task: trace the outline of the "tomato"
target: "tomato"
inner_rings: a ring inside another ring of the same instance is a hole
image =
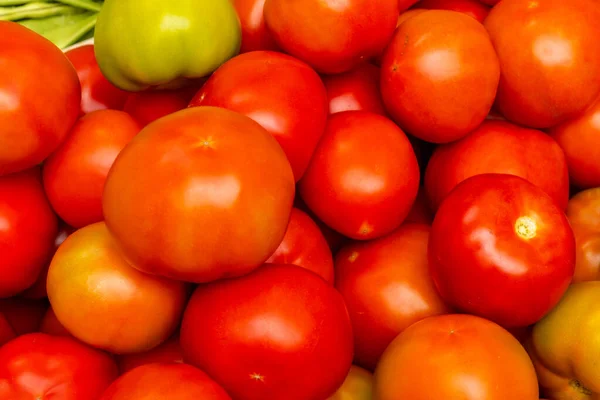
[[[237,400],[281,399],[292,400],[320,400],[332,395],[344,382],[352,363],[352,329],[342,297],[334,288],[318,276],[299,267],[282,265],[266,265],[241,278],[220,281],[199,286],[193,295],[185,312],[181,330],[181,344],[186,361],[204,370],[219,383]]]
[[[0,25],[0,63],[3,73],[0,82],[0,141],[0,176],[29,169],[42,162],[64,140],[79,114],[81,95],[79,80],[74,68],[59,48],[43,37],[17,23],[2,21]]]
[[[593,0],[550,0],[538,1],[504,0],[494,7],[485,22],[499,58],[502,72],[502,78],[498,89],[497,104],[499,110],[509,121],[536,128],[547,128],[558,124],[583,112],[600,93],[600,54],[597,50],[597,38],[600,34],[600,25],[596,22],[600,16],[597,3]]]
[[[520,177],[502,174],[483,174],[468,179],[457,186],[443,202],[434,218],[429,245],[430,271],[440,294],[448,303],[466,312],[484,317],[507,327],[527,326],[536,322],[555,306],[569,285],[573,276],[575,264],[575,241],[573,232],[565,215],[543,191]]]
[[[323,222],[311,211],[303,200],[300,196],[296,196],[294,200],[294,206],[300,210],[304,212],[316,223],[327,242],[332,253],[336,253],[341,247],[345,242],[350,240],[338,232],[334,230],[328,226]]]
[[[130,354],[118,356],[117,360],[121,373],[125,373],[139,366],[156,363],[183,363],[183,355],[179,341],[179,335],[176,334],[160,345],[148,351],[140,353]]]
[[[191,101],[190,106],[213,106],[226,108],[248,116],[260,124],[275,137],[285,152],[291,164],[297,182],[305,171],[317,144],[324,131],[328,113],[327,106],[327,95],[323,84],[317,73],[305,63],[281,53],[260,51],[243,54],[228,61],[216,71]]]
[[[346,379],[343,384],[333,396],[326,400],[372,400],[373,375],[368,371],[356,366],[352,366],[350,371]]]
[[[265,0],[232,0],[241,23],[242,35],[242,39],[240,53],[263,50],[278,50],[278,47],[267,28],[264,17],[264,8]]]
[[[556,142],[543,132],[520,127],[503,121],[485,121],[481,126],[464,138],[456,142],[437,147],[427,167],[425,175],[425,187],[431,205],[435,210],[456,185],[470,177],[485,173],[504,173],[519,176],[538,186],[554,199],[561,209],[565,209],[569,198],[569,182],[567,162],[563,152]]]
[[[44,186],[52,207],[67,224],[75,228],[83,227],[103,220],[102,207],[102,195],[107,175],[118,154],[141,129],[140,125],[133,118],[123,111],[111,110],[99,110],[86,115],[77,122],[68,137],[57,150],[49,157],[44,165]]]
[[[398,19],[397,26],[399,26],[408,19],[427,11],[426,9],[412,9],[404,11],[400,14]],[[381,64],[380,62],[379,65]]]
[[[54,242],[58,228],[57,218],[51,208],[45,195],[43,188],[40,169],[36,168],[27,171],[0,177],[0,298],[10,297],[26,289],[34,284],[54,251]]]
[[[472,315],[446,315],[428,318],[413,325],[407,329],[394,340],[386,350],[375,372],[374,399],[381,400],[429,400],[433,399],[496,400],[518,399],[523,400],[537,400],[539,393],[535,371],[526,351],[512,335],[492,322]]]
[[[17,336],[12,327],[3,313],[0,313],[0,347],[6,343],[13,339]],[[0,387],[0,393],[3,391]]]
[[[206,282],[221,278],[244,275],[261,265],[277,248],[284,237],[292,207],[295,189],[292,170],[283,150],[268,132],[249,118],[228,110],[212,107],[198,107],[179,112],[155,122],[142,131],[119,155],[108,176],[103,197],[103,207],[106,223],[133,265],[143,271],[182,280],[194,282]]]
[[[456,11],[472,17],[482,23],[483,23],[489,13],[490,9],[477,0],[421,0],[413,7],[421,9],[432,9]]]
[[[416,157],[409,141],[404,133],[391,121],[383,116],[363,111],[350,111],[331,115],[325,133],[316,150],[310,165],[299,187],[300,194],[307,205],[322,221],[335,230],[350,238],[365,240],[382,236],[396,229],[408,215],[418,191],[420,173]]]
[[[166,399],[189,400],[231,400],[228,394],[204,372],[189,365],[179,364],[158,363],[138,367],[124,374],[111,385],[102,396],[100,400],[147,400]]]
[[[427,198],[426,193],[423,187],[420,187],[415,201],[409,213],[404,222],[405,223],[411,222],[424,224],[431,225],[433,221],[434,214],[429,205]]]
[[[68,51],[65,54],[76,70],[78,75],[81,87],[81,114],[84,114],[103,109],[111,109],[120,110],[122,109],[129,94],[111,84],[104,76],[100,70],[94,52],[94,45],[83,45]]]
[[[150,90],[133,93],[129,95],[122,110],[134,117],[143,127],[160,118],[178,111],[185,109],[190,101],[198,90],[198,85],[191,86],[172,90]]]
[[[478,0],[482,3],[487,5],[492,6],[496,5],[501,0]]]
[[[572,197],[569,202],[566,213],[569,220],[572,226],[579,229],[584,229],[590,231],[600,232],[600,187],[585,190]]]
[[[419,0],[398,0],[398,3],[399,11],[403,11],[406,10],[415,4]]]
[[[276,264],[290,264],[302,267],[316,273],[329,283],[333,284],[334,279],[333,258],[329,245],[318,226],[307,214],[295,207],[292,211],[287,229],[283,240],[277,249],[266,262]]]
[[[352,322],[355,341],[355,364],[373,370],[385,349],[397,335],[414,323],[426,317],[451,312],[438,295],[429,274],[427,256],[427,250],[430,228],[421,224],[406,224],[388,236],[370,242],[350,244],[342,248],[336,257],[336,287],[344,297]]]
[[[264,7],[264,15],[266,23],[277,44],[288,53],[306,62],[321,73],[334,74],[349,71],[363,62],[381,54],[392,36],[396,26],[398,15],[398,0],[346,0],[342,3],[330,0],[266,0]]]
[[[48,303],[44,300],[35,300],[13,297],[14,298],[0,299],[0,312],[4,315],[16,334],[21,335],[29,333],[37,332],[40,326],[42,319],[48,308]]]
[[[57,251],[50,266],[47,283],[48,297],[58,320],[76,338],[93,346],[118,354],[147,351],[165,341],[175,330],[179,324],[188,293],[184,283],[144,274],[131,266],[122,256],[103,221],[81,229],[69,236]]]
[[[41,333],[33,333],[18,337],[0,348],[0,399],[22,399],[98,400],[103,392],[118,375],[117,367],[113,359],[107,354],[87,346],[70,338],[53,336]]]
[[[401,127],[417,137],[430,142],[445,143],[459,139],[475,128],[485,119],[493,104],[500,75],[499,63],[490,39],[483,26],[472,18],[460,13],[444,10],[431,10],[412,17],[402,23],[397,30],[383,57],[381,71],[381,90],[383,99],[388,111]]]
[[[73,338],[72,334],[63,326],[57,318],[51,306],[46,312],[42,319],[40,326],[39,331],[46,334],[54,336],[64,336]]]

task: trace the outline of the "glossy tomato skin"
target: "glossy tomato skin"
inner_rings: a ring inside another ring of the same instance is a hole
[[[421,0],[413,7],[420,9],[431,9],[456,11],[467,15],[475,19],[482,24],[489,13],[490,9],[479,1],[475,0]]]
[[[438,211],[434,220],[428,249],[431,274],[441,296],[450,304],[463,311],[484,317],[507,327],[520,327],[530,325],[541,319],[559,300],[572,280],[575,264],[575,241],[573,232],[565,215],[543,191],[522,178],[503,174],[485,174],[470,178],[457,186],[444,201]]]
[[[24,290],[33,285],[53,253],[54,242],[58,229],[58,223],[57,218],[49,204],[43,189],[40,169],[36,167],[30,170],[0,177],[0,218],[2,225],[0,232],[0,271],[0,298],[10,297]]]
[[[198,90],[199,84],[195,84],[190,86],[179,89],[167,90],[149,90],[130,94],[125,103],[123,110],[133,117],[143,126],[145,126],[158,119],[186,108],[189,102]]]
[[[499,62],[489,37],[483,26],[472,18],[460,13],[444,10],[430,10],[409,18],[400,25],[384,55],[381,68],[381,92],[388,111],[400,126],[416,137],[433,143],[446,143],[459,139],[475,128],[485,119],[493,104],[500,75]]]
[[[515,399],[526,400],[537,400],[539,395],[538,385],[534,368],[525,350],[511,334],[494,323],[476,316],[455,314],[432,317],[416,323],[407,329],[394,340],[386,350],[375,373],[374,400],[428,400],[432,399],[497,400]]]
[[[361,240],[371,239],[382,236],[396,229],[408,215],[418,191],[420,172],[414,151],[406,135],[391,120],[379,115],[363,111],[348,111],[330,116],[325,133],[315,152],[308,169],[299,187],[300,194],[307,205],[322,221],[335,230],[350,238]]]
[[[536,128],[547,128],[558,124],[581,113],[593,102],[600,92],[600,53],[596,51],[596,39],[600,34],[600,25],[596,24],[599,15],[597,3],[593,0],[575,0],[567,2],[559,0],[546,0],[533,3],[519,0],[505,0],[494,7],[485,22],[500,60],[502,76],[498,90],[497,105],[500,112],[509,120],[519,124]]]
[[[267,28],[264,17],[264,10],[265,0],[232,0],[241,23],[242,35],[242,39],[240,53],[244,53],[253,51],[268,50],[278,50],[278,47]]]
[[[81,229],[70,236],[57,251],[50,266],[47,283],[48,297],[55,313],[62,325],[78,339],[93,346],[118,354],[132,353],[146,351],[158,345],[171,336],[179,324],[188,295],[188,289],[185,283],[145,274],[132,267],[122,256],[114,240],[110,235],[105,224],[100,222]]]
[[[264,8],[265,21],[277,44],[288,53],[308,63],[320,73],[333,74],[345,72],[380,54],[388,43],[396,26],[398,14],[398,4],[396,0],[380,0],[375,2],[370,0],[347,0],[341,8],[337,1],[307,0],[266,0]]]
[[[65,54],[77,72],[81,87],[81,109],[80,113],[84,114],[103,109],[107,109],[122,110],[129,93],[117,88],[108,81],[101,72],[94,53],[94,45],[84,45],[68,51]]]
[[[2,21],[0,25],[0,47],[2,51],[0,62],[4,71],[0,85],[2,96],[0,111],[0,124],[3,128],[0,134],[0,176],[29,169],[42,162],[64,139],[79,114],[81,95],[79,80],[74,68],[59,48],[43,37],[17,23]]]
[[[578,282],[600,280],[600,188],[586,189],[572,197],[567,208],[567,215],[575,234],[577,251],[575,272],[573,282]]]
[[[117,366],[113,359],[107,354],[69,338],[48,335],[41,333],[32,333],[15,339],[0,348],[0,398],[7,399],[22,398],[17,396],[21,395],[23,399],[98,400],[103,392],[118,375]]]
[[[222,107],[245,115],[256,121],[274,136],[285,152],[292,167],[296,181],[303,176],[317,144],[324,131],[327,118],[327,95],[323,84],[317,73],[305,63],[281,53],[260,51],[243,54],[232,59],[219,68],[190,102],[190,106],[209,106]]]
[[[344,297],[352,322],[355,341],[355,363],[372,371],[386,348],[397,335],[414,323],[427,317],[451,312],[438,294],[429,275],[427,256],[427,248],[430,229],[426,224],[405,224],[388,236],[370,242],[350,244],[342,248],[336,257],[336,288]]]
[[[425,174],[425,187],[432,208],[437,209],[443,200],[457,184],[470,177],[485,173],[505,173],[522,177],[539,187],[552,197],[560,208],[565,210],[569,197],[569,179],[567,161],[564,153],[555,141],[543,132],[518,126],[504,121],[486,121],[462,140],[437,147],[427,166]]]
[[[148,351],[140,353],[121,355],[116,357],[121,374],[125,373],[133,369],[143,365],[158,363],[184,363],[183,354],[179,340],[179,335],[178,333],[160,345]]]
[[[295,187],[292,169],[277,141],[263,128],[249,118],[228,110],[212,107],[195,107],[166,117],[147,127],[120,153],[108,177],[103,197],[103,209],[107,224],[132,264],[146,272],[192,282],[206,282],[221,278],[244,275],[261,265],[277,248],[283,239],[292,209]]]
[[[372,400],[373,382],[373,376],[371,372],[357,366],[353,365],[346,379],[343,384],[334,395],[328,398],[327,400]]]
[[[186,309],[181,330],[181,342],[185,360],[205,371],[224,387],[232,397],[238,400],[281,399],[298,400],[315,400],[324,399],[333,394],[344,381],[352,364],[352,329],[343,299],[335,289],[313,273],[295,266],[279,265],[266,265],[244,277],[198,286]]]
[[[75,228],[80,228],[103,220],[102,207],[102,195],[107,175],[118,154],[141,129],[139,123],[125,112],[114,110],[100,110],[85,115],[75,124],[68,137],[54,153],[45,162],[43,172],[45,190],[53,208],[64,222]]]

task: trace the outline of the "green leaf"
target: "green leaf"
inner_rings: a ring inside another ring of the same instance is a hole
[[[78,42],[88,35],[95,27],[97,17],[97,13],[89,12],[83,12],[73,15],[63,15],[42,19],[22,21],[21,24],[31,29],[45,37],[51,41],[61,49],[68,47]]]
[[[72,14],[78,11],[76,8],[70,6],[54,3],[33,2],[21,6],[0,8],[0,21],[16,21],[24,19],[29,19],[46,18],[51,16]]]

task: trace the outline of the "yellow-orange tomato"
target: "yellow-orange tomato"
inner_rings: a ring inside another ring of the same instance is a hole
[[[373,382],[373,375],[368,371],[357,366],[352,366],[348,375],[343,384],[333,396],[327,400],[372,400]]]
[[[572,197],[568,204],[567,215],[575,234],[577,254],[576,255],[576,267],[573,282],[579,282],[596,280],[600,280],[600,188],[594,188],[583,191]]]

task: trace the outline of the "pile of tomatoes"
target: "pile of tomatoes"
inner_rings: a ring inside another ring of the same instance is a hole
[[[600,176],[600,4],[595,0],[371,0],[233,0],[242,27],[241,52],[206,77],[173,87],[126,92],[102,74],[92,43],[63,52],[48,40],[14,22],[0,22],[0,263],[0,399],[5,400],[199,400],[540,400],[600,399]]]

